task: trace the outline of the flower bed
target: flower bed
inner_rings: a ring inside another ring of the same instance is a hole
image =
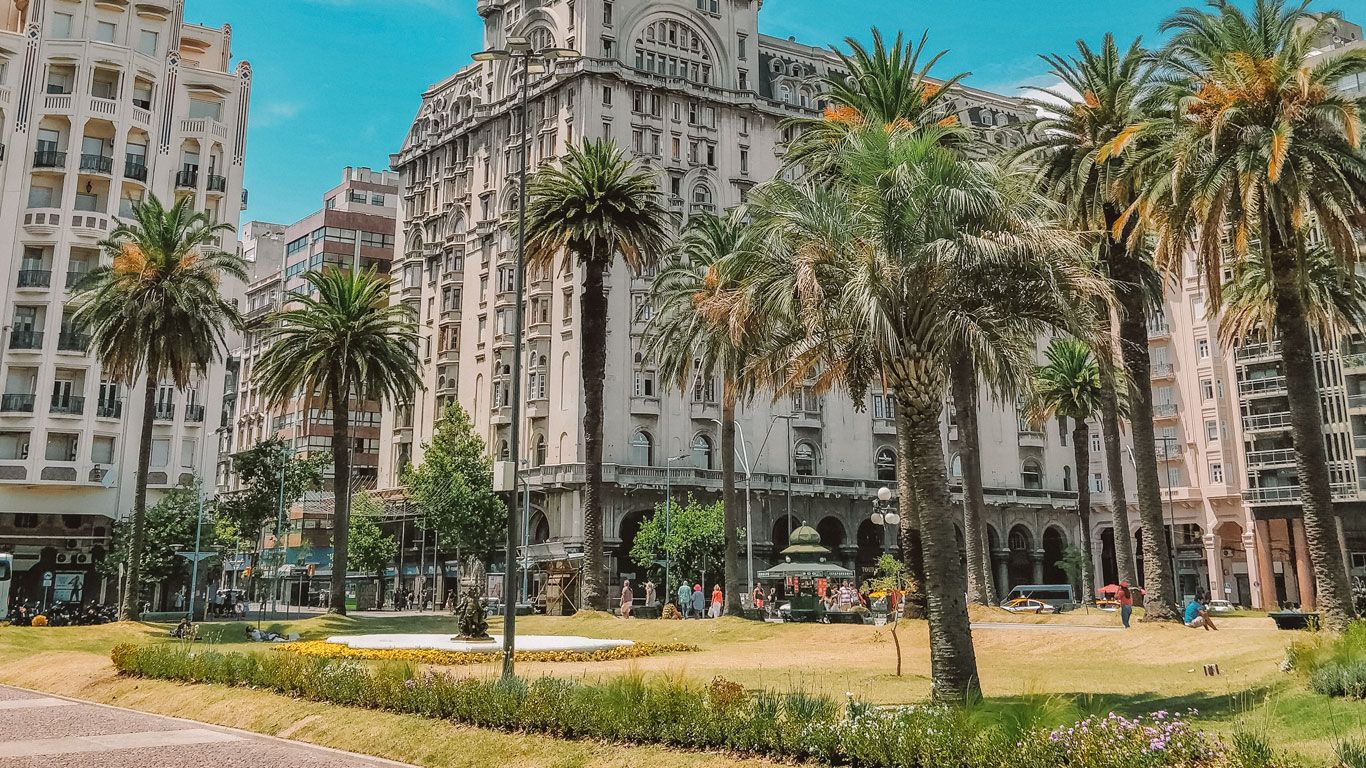
[[[352,648],[341,644],[322,641],[301,641],[275,646],[275,650],[322,658],[410,662],[420,664],[448,666],[459,666],[493,662],[502,658],[499,653],[449,651],[432,649],[372,649]],[[671,653],[693,652],[699,650],[696,646],[681,644],[637,643],[631,645],[590,651],[515,651],[515,660],[523,662],[590,662],[624,660]]]
[[[399,663],[371,667],[348,660],[289,653],[222,653],[169,644],[137,645],[118,645],[110,655],[120,674],[176,681],[256,687],[305,699],[438,718],[469,725],[554,736],[728,751],[756,756],[873,768],[1231,768],[1245,764],[1226,757],[1220,741],[1163,712],[1135,720],[1116,716],[1085,720],[1058,731],[1031,727],[1016,731],[965,710],[932,705],[875,708],[850,696],[844,701],[801,693],[753,692],[721,677],[704,686],[676,676],[629,674],[598,682],[545,677],[533,680],[460,677]]]

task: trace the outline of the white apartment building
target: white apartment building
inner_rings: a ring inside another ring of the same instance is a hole
[[[531,168],[555,161],[569,143],[588,137],[610,137],[659,174],[663,198],[681,220],[698,211],[719,211],[740,203],[749,189],[779,172],[787,117],[818,114],[824,106],[817,79],[840,64],[824,49],[761,34],[757,3],[741,0],[556,0],[479,0],[486,47],[502,47],[510,36],[526,37],[538,48],[552,45],[577,48],[586,58],[561,63],[531,84],[530,121],[522,127],[516,102],[521,75],[507,63],[470,64],[427,90],[410,134],[392,162],[401,175],[403,202],[395,269],[396,300],[411,303],[422,323],[425,388],[411,407],[384,414],[379,487],[395,487],[401,466],[419,460],[444,402],[458,397],[494,453],[507,459],[515,234],[504,215],[515,210],[521,131],[529,132]],[[806,391],[773,404],[762,398],[739,409],[743,454],[754,472],[739,483],[749,490],[757,571],[786,546],[789,528],[807,521],[847,565],[866,568],[896,537],[869,521],[876,490],[893,482],[895,443],[890,400],[872,392],[860,411],[840,392],[822,396]],[[683,393],[659,378],[640,353],[644,323],[634,320],[644,304],[650,276],[633,277],[621,266],[608,275],[610,304],[605,436],[605,528],[611,580],[637,571],[627,556],[637,528],[666,492],[716,498],[720,489],[718,382],[698,380]],[[530,542],[582,543],[581,494],[584,476],[578,339],[578,272],[531,272],[526,288],[527,316],[522,442],[531,490]],[[998,580],[1013,584],[1062,579],[1056,564],[1067,544],[1079,540],[1070,450],[1057,424],[1029,425],[1008,407],[982,414],[989,521]],[[962,121],[984,127],[1000,126],[995,140],[1007,143],[1026,114],[1012,98],[963,87],[955,107]],[[946,421],[945,438],[952,456],[957,431]]]
[[[150,193],[166,201],[187,197],[217,220],[236,224],[244,198],[242,179],[251,70],[247,62],[232,63],[230,27],[212,28],[184,22],[184,0],[85,2],[77,0],[4,0],[0,5],[0,232],[8,233],[0,251],[0,314],[4,323],[0,355],[0,546],[14,553],[18,587],[28,597],[40,597],[40,574],[52,572],[51,599],[113,599],[113,587],[96,580],[93,564],[107,547],[112,522],[131,510],[143,383],[128,388],[102,377],[99,361],[87,353],[88,340],[70,326],[69,287],[104,258],[96,245]],[[150,480],[154,491],[212,472],[218,447],[214,434],[226,375],[220,365],[185,392],[165,383],[157,397]],[[227,251],[238,249],[231,233],[219,245]]]

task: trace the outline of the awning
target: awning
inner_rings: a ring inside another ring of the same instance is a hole
[[[836,564],[819,562],[809,563],[784,562],[757,574],[758,579],[769,580],[785,579],[791,577],[824,578],[853,578],[853,572]]]

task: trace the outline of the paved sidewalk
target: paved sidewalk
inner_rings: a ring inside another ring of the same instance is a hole
[[[241,768],[245,766],[268,766],[284,768],[410,768],[401,764],[233,729],[0,686],[0,766],[7,768],[173,768]]]

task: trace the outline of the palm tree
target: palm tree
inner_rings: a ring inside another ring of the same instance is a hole
[[[1090,512],[1091,514],[1090,486],[1086,481],[1090,463],[1089,419],[1101,410],[1104,393],[1100,368],[1088,344],[1074,339],[1059,338],[1053,340],[1045,351],[1046,363],[1037,369],[1033,389],[1025,407],[1029,417],[1040,420],[1058,416],[1071,419],[1073,424],[1072,439],[1076,477],[1078,481],[1078,509],[1081,527],[1080,541],[1084,563],[1081,586],[1084,600],[1094,600]]]
[[[302,393],[307,398],[320,397],[319,407],[332,412],[332,439],[334,513],[330,611],[344,615],[351,487],[350,415],[352,399],[378,399],[392,403],[406,401],[419,385],[418,334],[409,305],[388,300],[393,282],[372,270],[365,272],[332,268],[307,272],[301,276],[306,287],[287,297],[292,307],[277,313],[263,333],[269,346],[253,372],[265,398],[280,405]]]
[[[749,245],[752,231],[741,209],[733,209],[721,217],[704,212],[691,218],[678,244],[653,283],[650,300],[654,312],[645,342],[648,355],[657,363],[662,378],[675,380],[684,391],[695,377],[722,377],[720,442],[725,530],[726,613],[739,614],[742,609],[740,585],[743,581],[739,555],[738,531],[745,523],[735,489],[736,426],[736,403],[752,394],[751,378],[747,374],[751,350],[755,348],[758,323],[726,264],[737,259]]]
[[[604,387],[608,301],[604,286],[606,275],[619,256],[634,275],[657,261],[667,248],[671,218],[660,198],[656,174],[636,166],[633,160],[608,140],[591,140],[569,148],[561,166],[541,169],[530,181],[526,204],[528,260],[545,268],[554,268],[557,259],[562,259],[564,270],[570,273],[576,263],[583,271],[583,286],[580,294],[584,440],[586,479],[583,501],[585,565],[583,603],[592,610],[607,609],[603,569],[602,484],[603,391]]]
[[[849,138],[833,183],[772,181],[751,194],[752,213],[765,241],[743,264],[749,299],[781,334],[762,349],[768,376],[780,375],[777,386],[789,389],[814,374],[817,388],[844,387],[858,402],[871,385],[885,386],[896,400],[900,444],[909,464],[903,491],[919,513],[930,633],[933,696],[940,701],[963,702],[981,694],[966,604],[965,574],[959,561],[940,425],[952,357],[968,353],[988,379],[1004,366],[1028,367],[1034,346],[1021,344],[1016,317],[1023,315],[1053,321],[1087,309],[1104,288],[1084,264],[1086,258],[1071,233],[1050,224],[1050,208],[1022,177],[989,164],[965,161],[938,133],[952,128],[887,129],[878,125]]]
[[[144,538],[148,477],[157,388],[168,377],[179,389],[185,388],[221,358],[226,347],[225,329],[240,326],[239,312],[221,293],[224,279],[246,280],[246,268],[240,257],[217,248],[220,236],[232,230],[231,224],[215,223],[207,214],[195,211],[190,197],[180,200],[168,209],[153,195],[134,208],[132,222],[121,222],[101,244],[111,263],[97,268],[77,285],[72,297],[75,325],[90,332],[92,346],[108,376],[130,387],[144,375],[143,407],[127,575],[119,619],[137,620],[139,613],[138,584]]]
[[[1172,87],[1163,90],[1174,115],[1152,127],[1161,144],[1144,159],[1170,171],[1153,178],[1142,199],[1130,208],[1134,218],[1150,225],[1158,237],[1157,266],[1175,274],[1192,248],[1216,312],[1221,300],[1220,276],[1226,260],[1244,261],[1255,252],[1266,262],[1274,307],[1271,330],[1280,341],[1307,547],[1314,568],[1318,607],[1329,626],[1341,630],[1355,613],[1333,521],[1332,493],[1312,338],[1313,298],[1304,288],[1308,225],[1316,227],[1336,259],[1350,266],[1358,259],[1354,219],[1366,205],[1366,159],[1362,153],[1361,125],[1366,116],[1366,102],[1336,90],[1340,82],[1366,74],[1366,51],[1350,51],[1314,62],[1315,39],[1338,15],[1307,12],[1308,1],[1288,5],[1284,0],[1256,0],[1249,13],[1224,0],[1214,0],[1210,10],[1181,9],[1162,25],[1173,37],[1161,53]]]
[[[1142,136],[1142,128],[1157,112],[1154,93],[1156,81],[1150,58],[1137,39],[1122,52],[1112,35],[1106,34],[1098,51],[1078,40],[1076,56],[1046,55],[1042,57],[1063,87],[1035,93],[1026,100],[1041,116],[1030,125],[1030,139],[1018,150],[1017,157],[1036,168],[1042,188],[1066,206],[1078,231],[1094,233],[1102,270],[1114,280],[1118,309],[1117,334],[1125,375],[1116,370],[1111,353],[1100,356],[1102,388],[1101,416],[1111,501],[1116,559],[1120,580],[1138,583],[1130,532],[1120,431],[1119,402],[1123,399],[1131,404],[1138,502],[1143,534],[1143,558],[1148,599],[1145,616],[1152,619],[1176,620],[1176,596],[1163,520],[1152,414],[1146,316],[1151,299],[1152,277],[1132,225],[1121,225],[1124,212],[1136,196],[1142,170],[1123,156],[1122,149]],[[1116,382],[1130,381],[1129,397],[1121,398]]]

